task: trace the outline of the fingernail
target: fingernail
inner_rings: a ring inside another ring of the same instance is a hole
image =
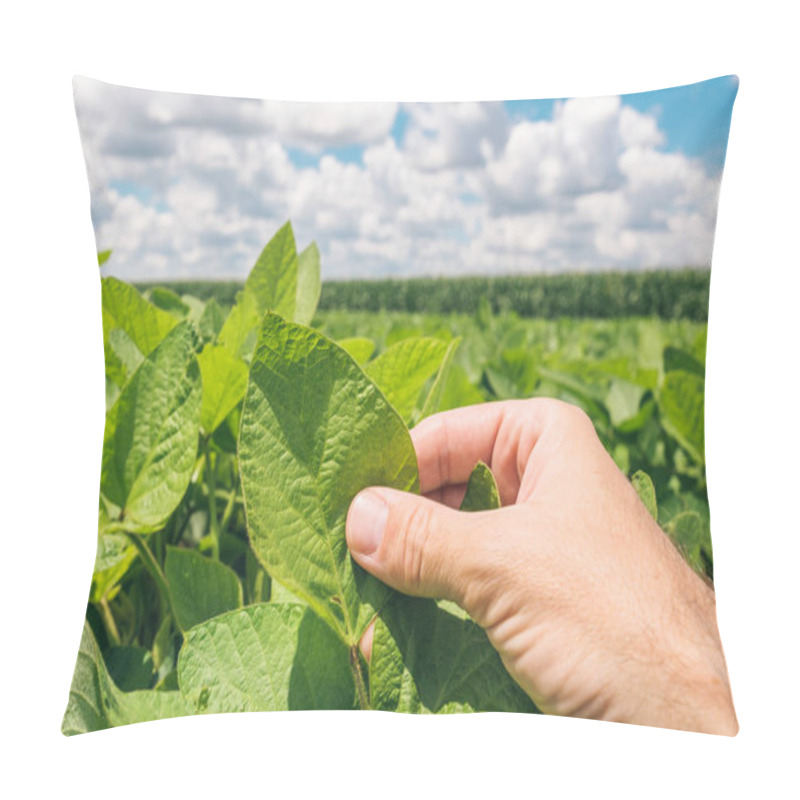
[[[382,540],[388,516],[388,507],[384,500],[375,492],[367,490],[358,494],[350,506],[346,524],[346,535],[350,549],[362,555],[370,555],[378,549]]]

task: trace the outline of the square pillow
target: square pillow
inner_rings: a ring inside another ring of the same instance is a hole
[[[62,729],[68,735],[165,717],[235,711],[359,708],[424,713],[499,711],[567,714],[728,733],[719,708],[733,712],[715,620],[703,418],[708,293],[717,204],[737,79],[730,76],[665,90],[610,97],[465,103],[291,103],[146,91],[75,77],[75,102],[88,173],[102,289],[106,400],[96,557],[79,654]],[[662,621],[662,610],[683,604],[704,608],[712,630],[698,652],[654,659],[641,683],[614,691],[613,665],[635,661],[636,642]],[[692,714],[663,713],[682,677],[702,687]]]

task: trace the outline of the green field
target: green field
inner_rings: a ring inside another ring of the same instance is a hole
[[[691,566],[711,580],[713,571],[705,477],[703,416],[706,326],[674,298],[658,312],[605,319],[578,301],[607,279],[587,283],[560,307],[574,314],[526,316],[500,306],[520,293],[475,294],[477,283],[458,282],[460,312],[445,312],[441,292],[434,311],[365,310],[325,308],[318,253],[313,244],[299,254],[287,223],[266,246],[243,287],[205,283],[149,287],[102,278],[107,407],[98,510],[97,552],[81,646],[62,731],[71,734],[164,717],[213,712],[315,708],[373,708],[414,712],[538,710],[511,679],[482,629],[450,605],[403,596],[355,569],[343,539],[347,508],[359,490],[377,484],[411,491],[418,487],[417,463],[408,429],[428,415],[462,406],[513,398],[556,397],[579,405],[590,415],[601,441]],[[480,500],[470,499],[469,509],[491,509],[497,497],[489,470],[476,464]],[[357,645],[369,622],[376,624],[372,661],[366,665]],[[442,667],[442,653],[456,660]]]
[[[707,320],[710,278],[709,270],[683,269],[679,270],[651,270],[554,275],[330,281],[323,283],[319,306],[320,310],[374,311],[385,310],[428,313],[473,313],[481,302],[487,303],[493,313],[516,312],[519,316],[551,319],[568,316],[613,319],[629,316],[653,316],[665,319]],[[204,300],[213,297],[224,306],[231,306],[244,283],[233,281],[177,281],[158,285],[180,294],[189,294]],[[157,284],[139,282],[138,287],[144,292]]]

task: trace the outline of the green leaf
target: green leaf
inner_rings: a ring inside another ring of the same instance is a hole
[[[161,342],[170,330],[179,323],[173,316],[145,300],[133,286],[112,277],[106,277],[101,280],[103,315],[104,337],[107,340],[111,331],[119,327],[124,331],[143,356],[150,354]]]
[[[535,387],[537,376],[536,366],[527,347],[505,349],[486,369],[486,374],[490,384],[497,397],[501,399],[530,397]]]
[[[441,363],[433,383],[428,393],[419,415],[419,420],[423,419],[442,410],[442,406],[445,393],[445,389],[453,363],[454,356],[462,340],[460,336],[450,340],[447,350]]]
[[[123,692],[114,683],[109,675],[96,641],[89,625],[85,622],[66,710],[61,729],[63,734],[69,736],[139,722],[182,716],[192,713],[179,692],[156,691],[152,690]]]
[[[700,464],[704,463],[704,378],[696,373],[683,371],[671,371],[666,374],[659,395],[659,407],[662,414],[662,421],[665,428],[688,452]]]
[[[98,603],[104,598],[110,599],[114,595],[112,591],[124,576],[137,554],[135,549],[123,534],[100,534],[98,539],[95,563],[90,592],[90,602]]]
[[[375,349],[375,343],[370,339],[363,337],[352,337],[339,340],[338,345],[351,355],[358,364],[363,366],[369,359]]]
[[[154,664],[150,653],[147,649],[137,646],[110,647],[105,656],[106,665],[110,676],[116,685],[123,691],[128,692],[136,690],[144,690],[152,688],[154,676]]]
[[[437,411],[440,412],[460,407],[482,403],[485,399],[479,390],[471,383],[465,370],[457,364],[453,364],[450,368],[444,383],[442,394]]]
[[[697,511],[685,511],[675,515],[666,525],[665,529],[689,562],[696,571],[703,573],[705,569],[701,553],[704,549],[710,558],[712,551],[709,527]]]
[[[665,348],[663,356],[664,366],[664,372],[679,371],[689,372],[699,376],[705,379],[705,366],[692,355],[675,347],[669,346]]]
[[[375,623],[369,674],[371,706],[376,709],[415,713],[451,713],[475,711],[513,711],[535,713],[537,708],[507,673],[498,654],[491,645],[484,631],[470,619],[455,615],[437,605],[435,601],[394,594]]]
[[[240,358],[249,359],[252,353],[257,336],[257,330],[261,320],[256,299],[251,292],[240,292],[237,296],[236,302],[230,311],[219,333],[218,339],[220,344],[229,349],[232,354]]]
[[[202,380],[203,392],[200,419],[201,425],[206,434],[212,434],[243,398],[246,390],[248,374],[247,364],[235,356],[226,347],[207,344],[197,358]]]
[[[297,265],[297,286],[296,305],[294,315],[294,322],[305,325],[310,325],[316,311],[321,292],[320,256],[316,243],[313,242],[299,254]]]
[[[418,492],[417,460],[410,436],[400,417],[347,353],[330,340],[311,329],[285,322],[273,313],[266,316],[251,367],[239,438],[239,459],[248,530],[254,552],[271,576],[307,602],[334,627],[348,645],[356,645],[370,620],[388,597],[389,589],[354,565],[345,542],[345,521],[350,502],[360,490],[374,484]]]
[[[241,584],[235,572],[220,562],[212,560],[193,550],[168,546],[164,569],[177,622],[182,631],[186,631],[198,624],[225,612],[241,607],[243,601]]]
[[[99,251],[97,254],[98,262],[98,266],[101,267],[106,263],[111,255],[112,250],[108,249],[109,250]]]
[[[611,383],[610,388],[605,398],[605,404],[609,412],[611,423],[616,427],[634,418],[638,414],[641,401],[644,391],[641,387],[623,380],[614,379]]]
[[[178,659],[178,678],[181,692],[196,713],[209,713],[306,709],[353,709],[355,705],[355,689],[350,671],[348,650],[333,632],[309,609],[296,605],[258,604],[218,616],[188,631]]]
[[[202,394],[197,361],[194,354],[194,334],[189,322],[182,322],[171,331],[164,340],[145,360],[130,380],[107,415],[100,489],[106,498],[121,509],[126,531],[148,533],[162,527],[185,493],[194,467],[199,429],[201,398]]]
[[[294,317],[298,287],[298,260],[294,236],[290,222],[286,222],[278,231],[264,248],[245,282],[244,294],[252,294],[260,317],[268,311],[273,311],[290,321]]]
[[[478,462],[471,472],[468,482],[465,495],[460,506],[460,511],[478,511],[498,509],[501,505],[499,491],[490,468],[484,462]]]
[[[409,422],[425,383],[440,367],[448,349],[448,343],[439,339],[424,337],[415,337],[398,341],[366,366],[365,371],[381,390],[405,421]]]
[[[656,520],[658,519],[658,511],[656,493],[655,487],[652,480],[648,474],[642,470],[637,470],[631,477],[631,482],[639,497],[652,517]]]
[[[219,335],[225,321],[225,316],[222,309],[216,299],[212,297],[206,302],[204,306],[198,322],[198,331],[203,341],[208,342],[215,340]]]
[[[150,302],[158,308],[170,314],[179,320],[186,318],[190,312],[189,306],[173,291],[165,287],[155,286],[150,291]]]

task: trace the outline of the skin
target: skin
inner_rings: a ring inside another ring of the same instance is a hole
[[[422,497],[378,486],[364,490],[353,500],[347,519],[347,542],[354,559],[371,574],[406,594],[449,599],[459,604],[485,630],[510,674],[545,713],[731,735],[739,731],[717,626],[714,590],[688,566],[604,449],[589,418],[576,406],[544,398],[486,404],[445,412],[426,419],[410,432],[418,457]],[[458,512],[470,472],[480,459],[489,465],[497,481],[503,507],[492,512]],[[372,630],[368,630],[361,647],[369,658]]]

